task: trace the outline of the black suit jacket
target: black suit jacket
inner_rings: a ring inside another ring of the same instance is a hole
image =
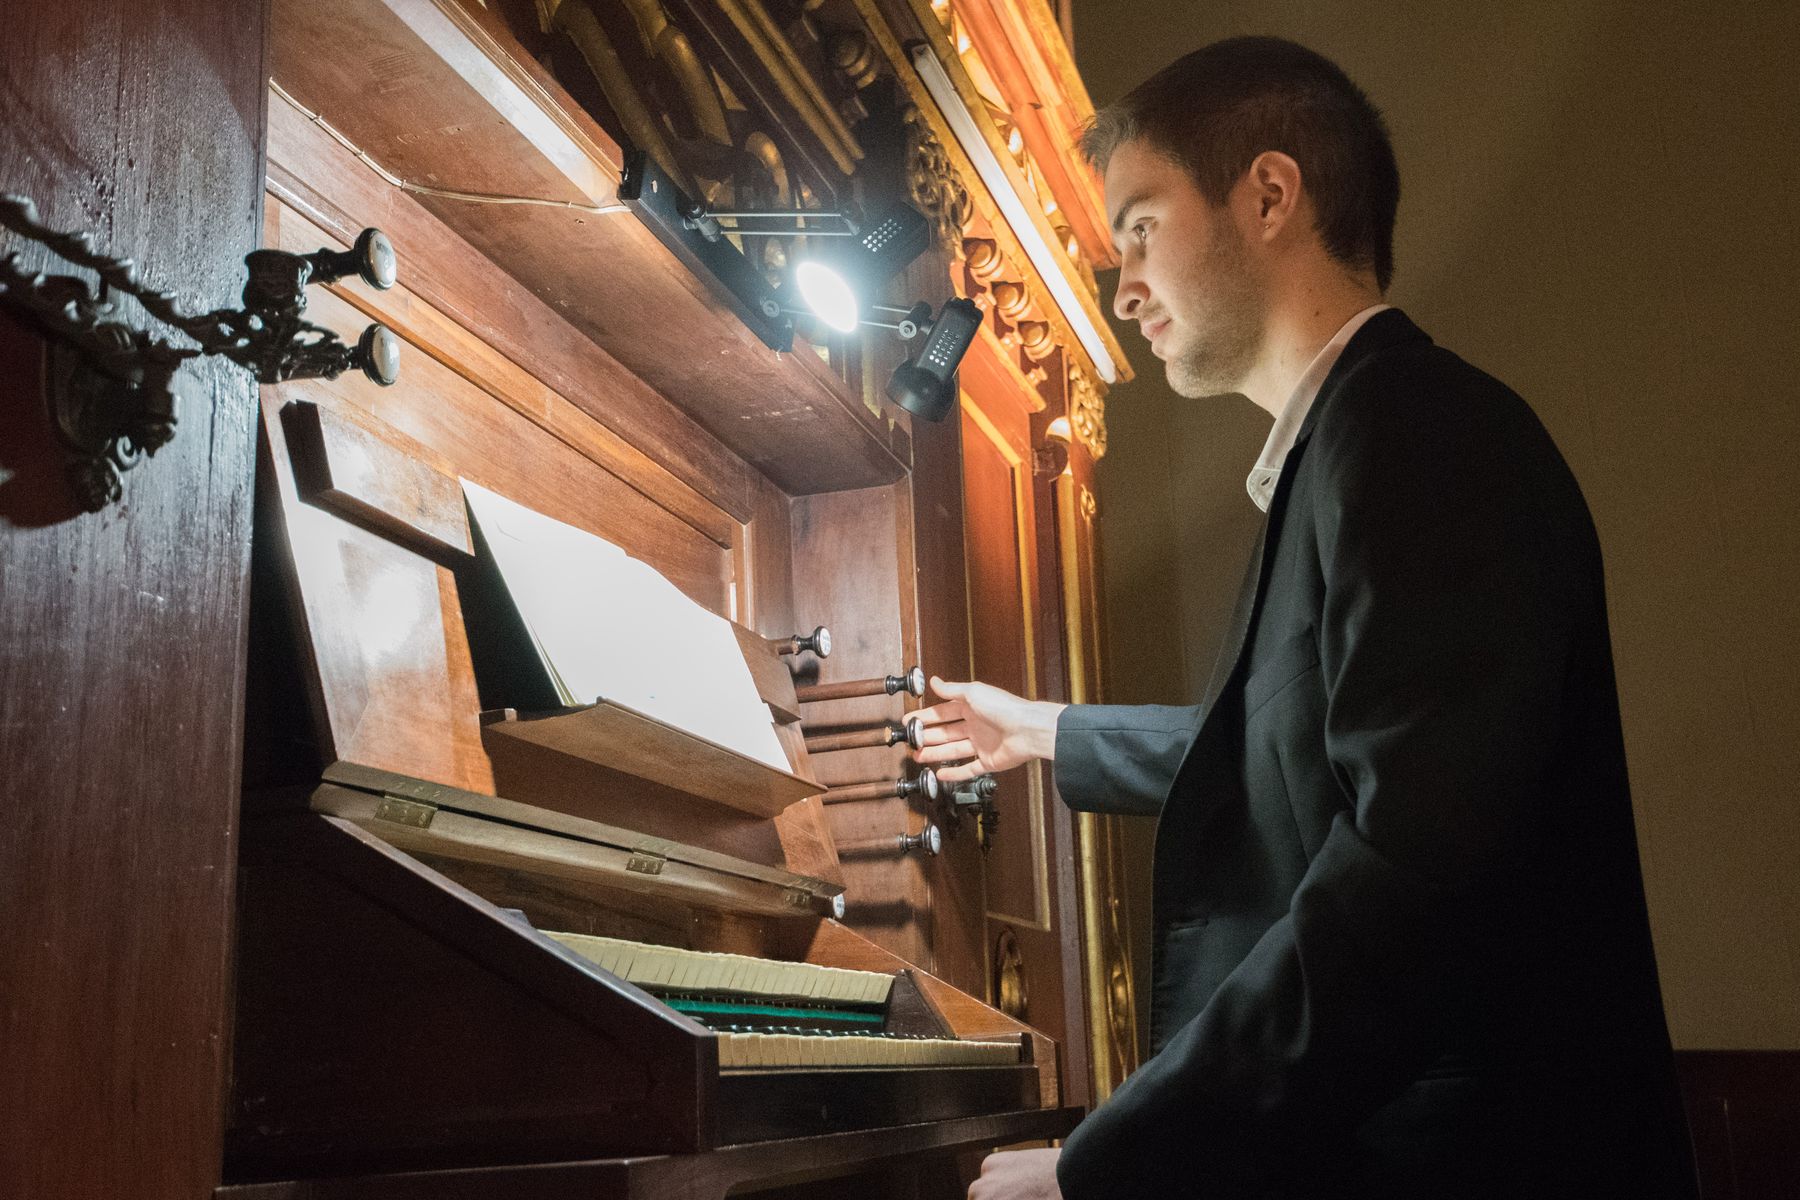
[[[1191,708],[1073,706],[1059,720],[1055,779],[1073,808],[1160,815],[1154,862],[1153,1057],[1068,1138],[1058,1169],[1066,1200],[1175,1196],[1690,1197],[1694,1191],[1642,894],[1595,531],[1577,484],[1534,413],[1508,388],[1437,346],[1397,309],[1370,318],[1327,377],[1282,471],[1224,647],[1202,704]]]

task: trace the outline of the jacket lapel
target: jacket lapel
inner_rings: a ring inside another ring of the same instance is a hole
[[[1264,596],[1269,565],[1268,544],[1278,534],[1295,473],[1283,467],[1266,516],[1255,541],[1233,613],[1203,697],[1201,728],[1209,723],[1215,704],[1239,669],[1249,633]],[[1429,338],[1398,309],[1390,309],[1372,317],[1353,336],[1322,383],[1318,395],[1301,426],[1286,461],[1297,465],[1301,451],[1322,413],[1353,369],[1367,358],[1394,345]]]

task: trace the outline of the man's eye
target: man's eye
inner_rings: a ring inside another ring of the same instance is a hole
[[[1136,242],[1141,245],[1145,241],[1147,234],[1147,223],[1140,223],[1133,226],[1131,230],[1131,234]]]

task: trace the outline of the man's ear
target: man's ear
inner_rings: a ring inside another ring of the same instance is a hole
[[[1275,239],[1294,218],[1300,203],[1302,180],[1299,164],[1291,156],[1279,151],[1263,151],[1251,162],[1244,180],[1252,206],[1252,219],[1262,241],[1266,243]]]

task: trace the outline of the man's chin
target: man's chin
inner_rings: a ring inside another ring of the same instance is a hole
[[[1239,394],[1241,390],[1241,380],[1225,380],[1214,374],[1202,374],[1175,359],[1165,363],[1165,375],[1170,388],[1179,396],[1189,399],[1209,399]]]

